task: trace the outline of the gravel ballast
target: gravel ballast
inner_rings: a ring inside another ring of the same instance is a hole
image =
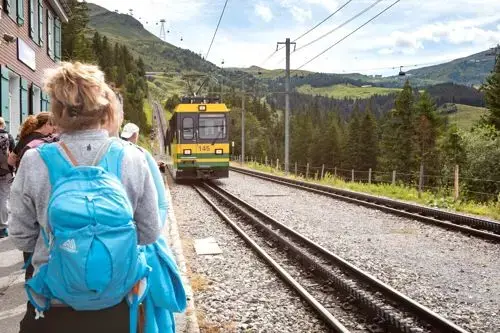
[[[297,294],[289,289],[274,272],[249,249],[245,243],[208,205],[193,188],[185,185],[172,185],[171,189],[175,211],[190,273],[196,308],[201,332],[329,332],[328,328],[311,311],[308,305],[300,300]],[[223,252],[221,255],[197,255],[194,249],[194,240],[213,237]]]
[[[325,247],[424,305],[472,332],[500,332],[500,285],[498,281],[500,274],[500,245],[476,238],[386,213],[252,177],[231,172],[229,179],[221,180],[217,184]]]

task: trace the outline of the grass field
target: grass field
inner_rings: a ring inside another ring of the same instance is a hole
[[[357,99],[365,99],[377,94],[380,95],[386,95],[399,92],[402,89],[394,88],[372,87],[368,87],[364,88],[351,85],[338,84],[333,86],[323,87],[314,88],[309,85],[304,85],[297,88],[298,92],[311,95],[318,95],[336,98],[345,98],[345,97]]]
[[[148,126],[150,127],[152,126],[153,112],[152,106],[150,105],[148,100],[146,98],[144,101],[144,112],[146,116],[146,121]]]
[[[381,184],[370,184],[354,182],[347,182],[331,175],[327,174],[323,180],[306,179],[307,181],[349,190],[411,202],[449,210],[482,216],[500,220],[500,200],[493,201],[482,203],[464,200],[459,200],[455,202],[452,197],[442,194],[425,191],[419,196],[416,188],[401,185]],[[262,165],[258,163],[247,163],[245,166],[249,168],[282,176],[285,176],[283,171],[278,170],[273,167]],[[292,176],[289,178],[304,180],[305,178]],[[241,165],[235,164],[236,168]]]
[[[154,82],[148,81],[148,86],[149,92],[153,99],[159,101],[163,104],[164,101],[175,94],[182,96],[185,92],[185,84],[180,77],[174,76],[175,77],[154,76]]]
[[[460,104],[456,104],[458,111],[457,113],[451,114],[448,115],[448,119],[451,123],[455,123],[460,128],[465,130],[469,130],[477,121],[479,121],[482,115],[486,114],[487,110],[486,108],[466,105]]]

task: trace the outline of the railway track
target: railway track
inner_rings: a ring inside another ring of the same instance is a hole
[[[230,170],[236,172],[288,186],[331,197],[340,200],[380,210],[389,213],[401,216],[455,231],[478,237],[495,242],[500,242],[500,223],[432,208],[366,194],[312,183],[278,176],[256,171],[234,167],[230,167]]]
[[[156,129],[158,133],[157,132],[157,137],[160,143],[161,154],[166,152],[165,146],[166,148],[166,140],[165,136],[166,130],[166,121],[164,117],[163,109],[161,105],[157,102],[155,101],[152,103],[154,114],[155,119],[157,124]]]
[[[300,295],[335,332],[447,332],[469,332],[395,290],[386,284],[275,220],[271,217],[212,183],[204,183],[200,186],[194,185],[195,189],[203,198],[249,245],[261,258],[275,270],[286,283]],[[361,330],[358,326],[349,328],[341,322],[346,312],[355,312],[354,316],[363,323]],[[222,207],[213,201],[222,202]],[[334,314],[341,313],[339,319]]]

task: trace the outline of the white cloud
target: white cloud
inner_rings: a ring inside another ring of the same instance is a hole
[[[417,28],[411,28],[403,30],[396,30],[389,33],[384,37],[381,33],[378,37],[372,38],[366,35],[356,48],[362,50],[379,49],[388,49],[392,48],[404,53],[413,52],[424,49],[424,44],[429,42],[434,44],[443,43],[447,43],[459,46],[463,44],[470,43],[476,45],[485,45],[496,44],[500,38],[500,30],[489,29],[482,27],[500,21],[500,15],[473,19],[457,20],[423,25]]]
[[[325,8],[332,12],[336,10],[339,6],[338,2],[334,0],[305,0],[303,1],[310,4],[319,5],[320,5]]]
[[[291,6],[290,11],[293,16],[295,20],[302,23],[309,19],[309,20],[312,19],[312,11],[309,9],[305,9],[295,5]]]
[[[312,10],[308,7],[310,6],[302,6],[304,5],[303,1],[299,0],[279,0],[279,4],[283,7],[289,10],[291,14],[295,20],[301,23],[303,23],[307,20],[313,19],[312,18]],[[305,2],[312,1],[316,1],[314,0],[308,0]]]
[[[383,48],[378,51],[378,54],[383,55],[390,55],[394,53],[394,50],[390,48]]]
[[[256,4],[254,8],[256,14],[260,17],[266,22],[270,22],[272,20],[273,16],[273,14],[269,6],[266,5],[262,3],[258,3],[260,4]]]

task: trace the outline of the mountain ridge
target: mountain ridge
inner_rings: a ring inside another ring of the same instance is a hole
[[[226,86],[237,87],[241,86],[241,77],[251,81],[256,80],[268,87],[283,83],[284,70],[268,70],[255,65],[244,68],[222,68],[204,59],[199,55],[190,50],[178,47],[162,40],[150,32],[136,19],[131,15],[112,12],[98,5],[91,3],[87,3],[89,10],[89,38],[96,31],[105,36],[112,42],[117,42],[127,45],[134,56],[142,58],[148,71],[183,74],[190,72],[224,77],[222,81]],[[314,87],[325,87],[337,84],[350,84],[360,87],[366,85],[388,88],[401,88],[406,79],[410,79],[412,86],[423,88],[434,85],[450,82],[471,87],[481,85],[493,67],[494,59],[487,55],[488,51],[484,51],[463,58],[459,58],[442,64],[409,70],[404,77],[397,76],[383,77],[366,75],[358,73],[343,74],[333,73],[319,73],[307,71],[292,71],[292,87],[297,87],[308,84]]]

